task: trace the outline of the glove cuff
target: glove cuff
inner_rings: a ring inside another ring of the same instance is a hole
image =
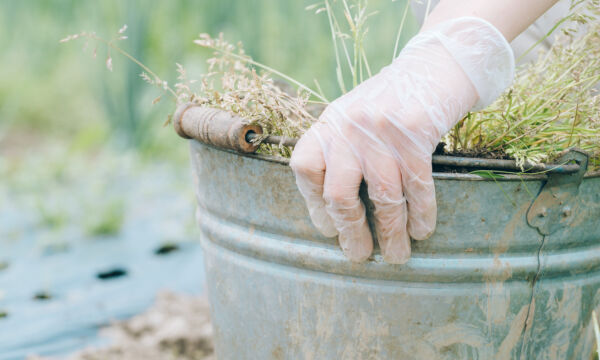
[[[462,17],[443,22],[413,38],[406,46],[422,46],[433,41],[441,43],[467,76],[476,90],[479,98],[472,110],[480,110],[491,104],[511,83],[514,77],[515,65],[514,54],[508,42],[498,29],[485,20],[475,17]]]

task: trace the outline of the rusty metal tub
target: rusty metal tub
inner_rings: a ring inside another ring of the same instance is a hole
[[[217,148],[191,140],[191,154],[198,204],[197,217],[201,230],[217,355],[221,359],[589,359],[595,343],[590,314],[600,303],[600,177],[587,175],[572,191],[569,206],[555,217],[552,209],[543,208],[530,220],[532,203],[548,190],[546,176],[517,177],[509,175],[501,179],[485,179],[477,175],[436,173],[435,180],[439,212],[437,230],[431,239],[414,243],[412,259],[405,265],[385,264],[377,251],[366,263],[354,264],[345,259],[334,238],[325,238],[312,226],[302,198],[296,188],[293,174],[284,159],[238,153]],[[543,231],[530,225],[546,215],[550,211],[550,230]]]

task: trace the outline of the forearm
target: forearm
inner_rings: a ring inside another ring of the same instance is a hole
[[[467,16],[471,16],[481,18],[487,21],[496,27],[504,36],[509,41],[511,41],[551,7],[559,0],[441,0],[428,17],[423,25],[421,31],[427,30],[436,25],[447,20]]]

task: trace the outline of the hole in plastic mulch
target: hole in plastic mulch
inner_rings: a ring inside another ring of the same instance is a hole
[[[33,299],[36,300],[40,301],[44,301],[52,299],[53,295],[48,292],[44,291],[39,291],[34,294]]]
[[[157,255],[166,255],[172,252],[179,250],[179,246],[177,244],[171,243],[164,243],[154,250],[154,254]]]
[[[127,275],[127,270],[123,268],[114,268],[106,271],[97,273],[96,277],[101,280],[109,280],[125,276]]]

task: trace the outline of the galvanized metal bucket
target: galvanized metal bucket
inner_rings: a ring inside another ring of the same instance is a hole
[[[334,238],[324,238],[312,225],[302,197],[297,190],[292,172],[284,159],[248,154],[222,149],[191,140],[191,154],[198,204],[197,219],[200,224],[217,354],[220,359],[589,359],[595,344],[590,314],[600,303],[600,176],[592,174],[507,176],[500,179],[485,179],[476,175],[452,173],[435,173],[438,209],[437,230],[431,239],[413,243],[412,259],[405,265],[386,264],[377,252],[366,263],[356,264],[345,259]]]

